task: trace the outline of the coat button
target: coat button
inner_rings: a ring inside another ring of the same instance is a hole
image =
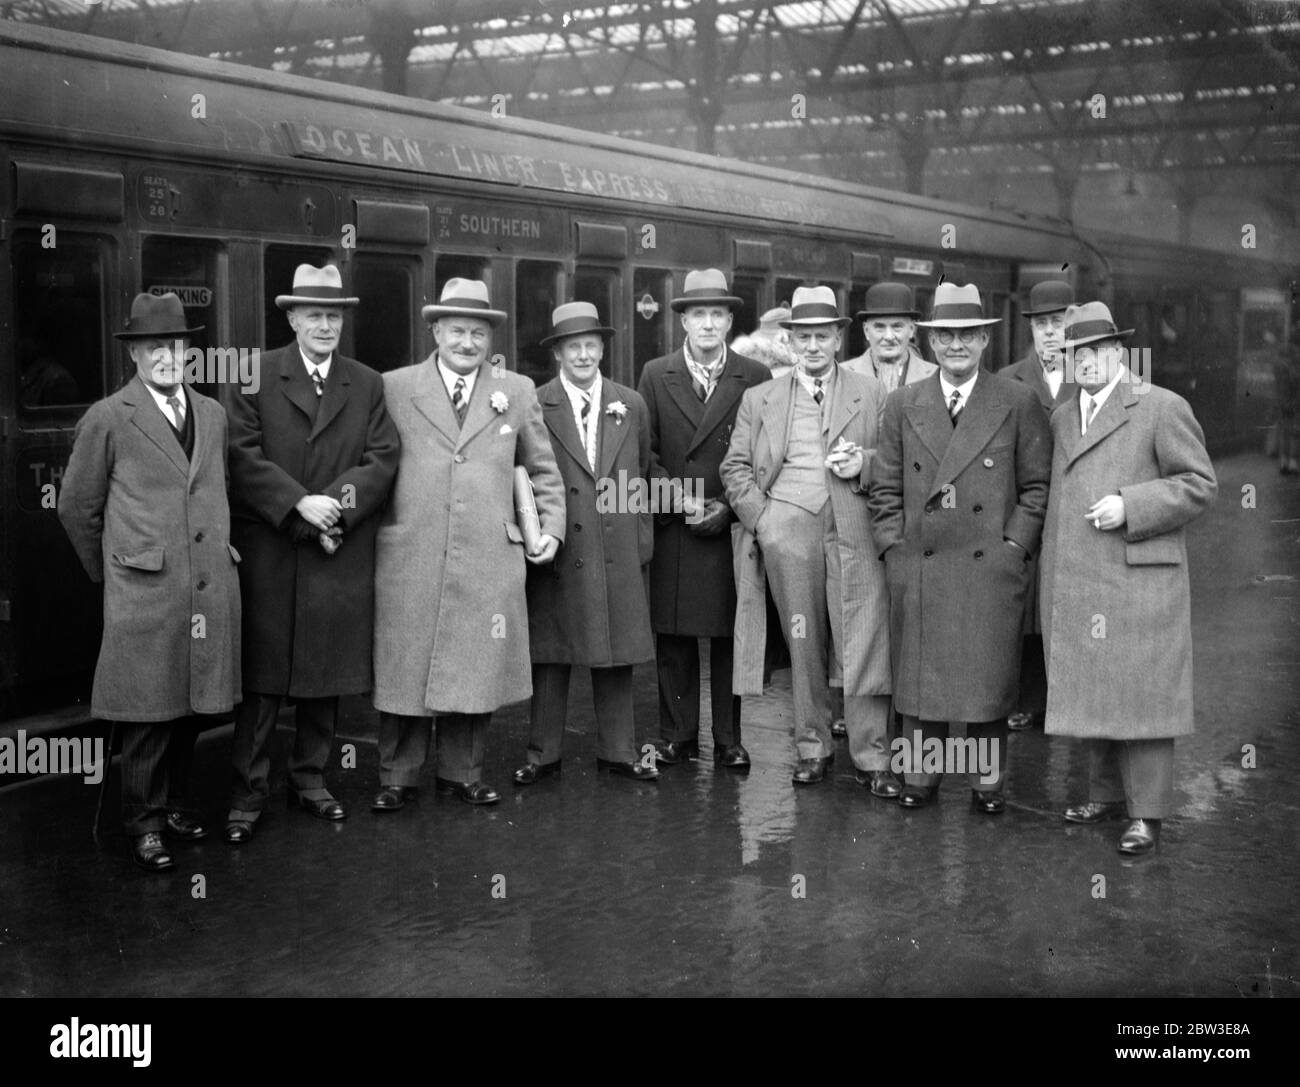
[[[455,463],[459,464],[464,463],[466,459],[463,454],[457,454],[454,458]]]
[[[994,461],[990,458],[984,458],[983,463],[984,467],[989,468],[994,467]]]
[[[196,533],[194,538],[195,542],[200,543],[204,540],[204,532],[200,531]]]
[[[982,559],[984,553],[981,549],[974,552],[974,558],[977,560]]]
[[[573,526],[574,530],[580,532],[582,529],[582,525],[580,524],[576,524]]]
[[[570,487],[570,495],[578,495],[578,488],[574,487]]]
[[[581,559],[577,559],[575,562],[575,568],[582,568],[584,565],[584,561]]]
[[[926,549],[923,553],[924,557],[928,558],[933,556],[934,553],[932,549]]]
[[[207,582],[204,580],[200,580],[197,584],[196,588],[200,591],[204,590],[207,586]]]
[[[914,462],[913,467],[915,471],[921,471],[921,466],[919,462]]]
[[[977,504],[973,506],[973,513],[977,514],[981,513],[983,508],[982,505]]]

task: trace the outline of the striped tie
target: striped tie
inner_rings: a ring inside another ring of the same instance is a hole
[[[595,472],[595,466],[590,431],[591,395],[588,391],[582,394],[582,405],[580,413],[581,426],[584,448],[590,466]]]
[[[958,418],[962,410],[961,397],[959,390],[954,390],[951,396],[948,406],[948,410],[953,426],[957,424]]]
[[[1086,421],[1082,429],[1082,434],[1086,435],[1087,430],[1094,420],[1099,409],[1099,401],[1095,398],[1091,398],[1087,410],[1086,417]]]
[[[452,399],[458,422],[463,423],[465,416],[467,404],[465,393],[465,387],[466,383],[464,377],[458,377],[454,385]]]
[[[324,391],[324,380],[318,368],[311,368],[310,375],[315,387],[315,391],[318,398],[322,396]]]
[[[821,379],[814,379],[814,388],[813,397],[816,403],[820,406],[823,402],[825,394],[823,387],[823,383]]]
[[[171,396],[166,399],[166,403],[171,409],[175,419],[174,427],[178,431],[183,431],[184,427],[183,419],[181,414],[180,401],[176,396]]]

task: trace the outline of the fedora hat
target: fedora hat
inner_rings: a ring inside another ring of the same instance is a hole
[[[682,296],[670,300],[670,308],[675,312],[681,312],[692,306],[703,305],[726,305],[733,308],[743,305],[743,300],[729,292],[724,273],[718,269],[710,268],[702,270],[694,270],[687,273]]]
[[[799,326],[833,323],[842,328],[851,323],[849,318],[840,316],[835,295],[830,287],[819,285],[814,287],[799,287],[794,290],[789,319],[780,321],[781,327],[789,329]]]
[[[443,317],[456,316],[477,317],[495,327],[507,320],[505,311],[491,309],[486,284],[480,280],[453,278],[447,281],[443,288],[439,303],[422,307],[422,318],[427,322],[433,322]]]
[[[781,322],[790,319],[790,307],[782,305],[774,307],[764,312],[760,317],[758,331],[775,334]]]
[[[279,295],[275,298],[275,305],[283,310],[296,305],[319,305],[343,307],[356,306],[360,298],[344,296],[341,275],[337,267],[331,264],[316,268],[309,264],[300,264],[295,270],[291,294]]]
[[[960,285],[942,282],[936,287],[930,321],[917,321],[920,327],[951,328],[961,328],[985,326],[999,323],[1000,318],[985,318],[978,288],[972,284]]]
[[[1074,296],[1072,287],[1067,281],[1049,280],[1034,285],[1029,294],[1027,307],[1022,312],[1023,316],[1030,317],[1064,311],[1074,304]]]
[[[600,323],[596,307],[588,302],[577,301],[560,305],[552,311],[552,333],[539,342],[542,347],[548,346],[566,337],[586,333],[599,333],[604,337],[612,336],[616,330]]]
[[[1065,347],[1072,348],[1108,339],[1123,339],[1131,335],[1134,329],[1118,330],[1106,305],[1100,302],[1091,302],[1080,305],[1071,305],[1065,312]]]
[[[183,305],[175,292],[168,292],[159,296],[143,293],[136,295],[132,302],[131,313],[122,332],[114,333],[115,338],[125,340],[187,336],[204,329],[202,325],[187,328]]]
[[[903,283],[889,282],[881,282],[873,285],[867,290],[863,303],[863,308],[854,315],[855,320],[862,321],[873,317],[900,316],[916,320],[922,315],[916,310],[914,297],[911,287]]]

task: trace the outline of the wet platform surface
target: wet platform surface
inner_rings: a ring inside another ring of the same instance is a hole
[[[504,794],[499,806],[480,810],[433,794],[433,767],[427,766],[419,803],[395,815],[372,815],[367,805],[377,783],[372,713],[354,699],[343,731],[357,746],[357,768],[330,772],[336,795],[351,807],[347,821],[330,825],[285,809],[281,783],[252,843],[236,849],[217,838],[173,849],[177,869],[159,876],[136,871],[118,826],[115,771],[101,846],[89,834],[98,790],[74,778],[48,778],[0,791],[0,996],[539,995],[1019,995],[1300,996],[1300,790],[1300,485],[1258,454],[1219,461],[1220,501],[1191,531],[1197,734],[1177,744],[1177,809],[1154,856],[1127,861],[1114,851],[1121,824],[1067,827],[1059,811],[1086,796],[1086,758],[1079,744],[1033,732],[1012,734],[1009,810],[1000,818],[974,814],[962,782],[948,781],[936,806],[908,813],[857,786],[842,742],[831,782],[795,790],[788,673],[778,673],[772,694],[745,701],[743,729],[755,768],[745,777],[714,770],[707,745],[700,763],[666,768],[656,786],[596,774],[588,682],[575,679],[563,775],[521,791],[509,782],[526,744],[526,705],[498,713],[489,742],[486,779]],[[196,754],[196,792],[218,831],[228,783],[229,727],[206,734]],[[653,668],[637,668],[638,739],[656,735]],[[1258,488],[1255,509],[1241,508],[1244,484]],[[1242,768],[1244,744],[1255,744],[1257,768]],[[794,898],[795,877],[803,877],[807,897]],[[207,897],[193,897],[199,875]]]

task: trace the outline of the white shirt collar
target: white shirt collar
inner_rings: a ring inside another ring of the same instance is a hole
[[[1081,426],[1086,426],[1091,402],[1096,401],[1098,412],[1119,382],[1124,373],[1124,369],[1120,367],[1107,384],[1095,394],[1090,394],[1085,390],[1081,388],[1079,397]]]
[[[323,380],[327,379],[332,361],[332,354],[322,363],[315,363],[308,358],[299,346],[300,355],[309,375],[315,370],[319,370],[320,375]]]
[[[166,404],[167,396],[141,378],[141,382],[151,395],[169,423],[174,423],[172,409]],[[185,391],[185,387],[182,383],[178,388],[176,396],[181,406],[181,416],[182,422],[189,411],[188,399]]]
[[[830,367],[824,371],[821,377],[816,379],[808,375],[801,365],[796,364],[794,368],[798,381],[809,395],[813,396],[815,392],[815,381],[820,380],[824,393],[829,394],[836,369],[838,364],[833,362]]]
[[[939,377],[945,405],[949,403],[955,390],[959,393],[959,404],[964,406],[970,395],[974,385],[979,375],[979,368],[977,367],[970,378],[960,385],[954,385],[949,382],[940,368]]]
[[[561,383],[575,411],[580,412],[584,396],[590,396],[593,409],[599,407],[603,376],[598,371],[594,381],[589,389],[583,390],[573,384],[561,371],[559,375]]]
[[[465,382],[465,389],[464,394],[467,402],[472,395],[478,372],[478,367],[468,373],[462,374],[453,370],[444,363],[440,356],[436,356],[436,365],[447,391],[449,397],[453,397],[454,387],[457,380],[463,378]]]

